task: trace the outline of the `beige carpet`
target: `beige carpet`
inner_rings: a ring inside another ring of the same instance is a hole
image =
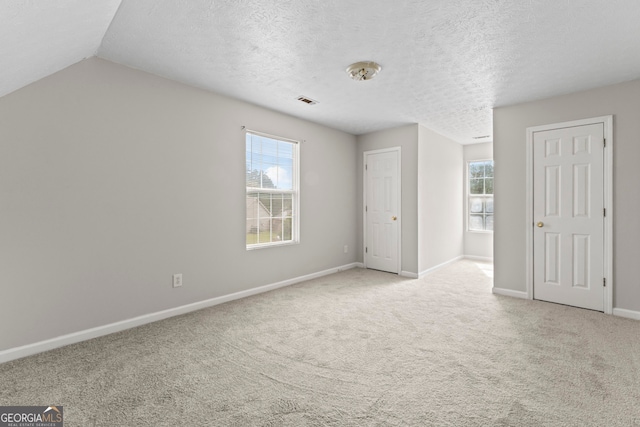
[[[502,426],[640,426],[640,322],[548,303],[521,300],[490,294],[491,280],[473,261],[461,261],[417,281],[378,272],[355,269],[24,359],[0,365],[0,405],[64,405],[66,426]]]

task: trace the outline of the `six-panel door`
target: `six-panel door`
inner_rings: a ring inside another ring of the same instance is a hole
[[[534,209],[534,298],[542,300],[602,311],[604,307],[603,269],[604,265],[604,164],[604,124],[595,124],[543,131],[534,133],[533,149]]]
[[[399,172],[397,151],[380,152],[366,155],[366,236],[365,259],[367,268],[390,272],[399,273],[399,241],[398,237],[399,229],[399,211],[398,176]]]

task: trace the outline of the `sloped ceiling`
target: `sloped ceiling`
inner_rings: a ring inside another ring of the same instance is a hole
[[[405,0],[401,1],[305,0],[274,1],[254,0],[69,0],[25,1],[9,0],[0,3],[0,96],[96,53],[103,58],[201,88],[232,96],[355,134],[360,134],[407,123],[419,123],[461,143],[492,140],[473,138],[492,134],[491,108],[640,78],[640,2],[636,0]],[[372,81],[354,82],[344,72],[349,63],[370,59],[382,65],[382,73]],[[295,100],[301,94],[320,102],[312,107]]]
[[[97,1],[75,0],[1,0],[0,4],[0,97],[69,66],[85,58],[95,56],[105,34],[120,4],[120,0],[103,0]]]

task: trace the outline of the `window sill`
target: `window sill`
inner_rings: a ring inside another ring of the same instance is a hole
[[[261,249],[262,249],[285,246],[295,245],[299,244],[299,241],[287,241],[283,242],[276,242],[260,244],[255,244],[250,246],[246,246],[246,251],[251,251]]]
[[[494,231],[492,230],[466,230],[467,233],[482,234],[490,234],[492,235]]]

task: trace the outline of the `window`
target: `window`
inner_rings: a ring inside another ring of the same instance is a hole
[[[493,231],[493,169],[494,163],[490,160],[484,161],[474,161],[468,163],[468,231]]]
[[[283,244],[294,243],[298,242],[299,216],[298,209],[299,203],[298,166],[299,162],[298,143],[254,132],[246,131],[246,249],[251,249]]]

